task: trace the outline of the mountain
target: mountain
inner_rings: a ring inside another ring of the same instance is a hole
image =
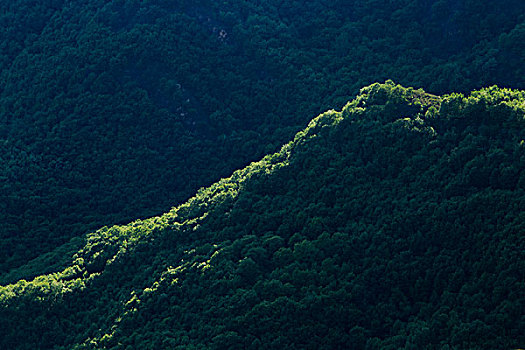
[[[438,96],[389,82],[367,86],[339,112],[332,110],[321,114],[278,151],[197,192],[195,196],[161,216],[97,230],[86,237],[63,271],[0,287],[0,347],[8,349],[198,349],[327,349],[342,348],[371,349],[511,349],[525,344],[525,252],[525,215],[525,142],[523,138],[525,119],[525,92],[494,87],[477,90],[465,95],[456,93]]]
[[[340,108],[364,86],[389,78],[409,86],[420,86],[436,94],[458,91],[463,93],[489,85],[524,89],[525,2],[518,0],[489,1],[445,0],[407,0],[381,3],[375,0],[321,1],[97,0],[64,1],[0,0],[0,229],[0,281],[16,282],[16,270],[31,261],[36,274],[60,271],[67,262],[64,258],[46,265],[49,256],[63,256],[53,251],[68,241],[72,248],[82,246],[81,236],[100,227],[158,215],[187,200],[202,186],[207,186],[268,153],[275,152],[314,116],[329,108]]]

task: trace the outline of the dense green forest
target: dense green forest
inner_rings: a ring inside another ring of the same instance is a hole
[[[201,188],[194,197],[163,215],[118,226],[104,227],[88,235],[63,271],[0,287],[0,349],[338,349],[512,349],[525,345],[525,214],[525,91],[490,87],[465,95],[456,93],[439,96],[387,82],[366,87],[339,112],[331,110],[316,117],[277,153],[272,153],[208,187]]]
[[[0,0],[0,349],[512,349],[525,347],[525,52],[525,1],[517,0],[400,0],[396,1],[168,0]]]
[[[158,215],[193,195],[198,188],[208,185],[268,153],[275,152],[316,115],[330,108],[342,108],[364,85],[388,79],[437,94],[468,91],[494,84],[504,87],[525,88],[525,2],[518,0],[489,1],[485,0],[318,1],[94,0],[68,1],[0,0],[0,245],[0,281],[6,283],[61,269],[67,262],[65,251],[81,247],[83,235],[100,227]]]

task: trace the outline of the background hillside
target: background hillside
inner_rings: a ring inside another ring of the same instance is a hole
[[[525,118],[525,92],[493,87],[472,92],[468,96],[453,94],[440,97],[389,82],[367,86],[339,112],[329,111],[314,119],[277,153],[271,154],[207,188],[200,189],[195,197],[161,216],[123,226],[105,227],[89,235],[64,271],[0,288],[0,347],[11,349],[201,349],[343,349],[513,349],[525,344],[525,252],[525,215],[525,149],[523,137]]]
[[[360,1],[238,1],[92,0],[68,1],[0,0],[0,234],[0,280],[6,282],[48,271],[59,270],[68,254],[40,255],[101,226],[159,214],[190,197],[198,189],[279,148],[317,114],[330,108],[341,108],[362,86],[388,78],[438,94],[453,91],[465,92],[495,83],[512,88],[524,88],[525,3],[520,0],[487,1],[448,0]],[[21,267],[38,255],[56,265],[35,261],[30,269]],[[81,240],[71,242],[71,250],[83,244]]]

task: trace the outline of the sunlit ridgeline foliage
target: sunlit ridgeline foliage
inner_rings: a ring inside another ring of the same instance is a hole
[[[333,349],[349,346],[366,349],[431,348],[515,348],[522,344],[525,327],[519,311],[525,307],[523,273],[525,269],[522,233],[525,226],[522,210],[525,200],[525,154],[523,128],[525,112],[523,92],[492,87],[466,95],[454,94],[438,97],[419,90],[405,88],[390,82],[368,86],[340,112],[330,111],[319,116],[277,153],[271,154],[211,186],[200,190],[193,198],[162,216],[100,230],[87,236],[86,242],[63,272],[1,287],[0,325],[5,332],[1,345],[8,348],[100,349],[173,348]]]

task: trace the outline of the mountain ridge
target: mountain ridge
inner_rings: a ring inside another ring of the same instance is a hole
[[[42,349],[151,347],[192,348],[331,348],[352,345],[358,349],[438,347],[460,348],[517,347],[523,340],[524,321],[516,311],[525,305],[523,283],[516,278],[525,271],[521,230],[525,225],[520,211],[525,207],[525,173],[520,169],[525,159],[522,137],[525,109],[525,92],[491,87],[467,95],[453,94],[438,97],[388,82],[365,87],[341,112],[328,111],[315,118],[277,153],[271,154],[207,188],[202,188],[194,197],[163,215],[121,226],[105,227],[87,236],[85,246],[74,255],[72,264],[61,272],[0,288],[0,320],[3,329],[11,329],[1,344],[22,349],[39,344]],[[16,343],[24,335],[24,343]]]

